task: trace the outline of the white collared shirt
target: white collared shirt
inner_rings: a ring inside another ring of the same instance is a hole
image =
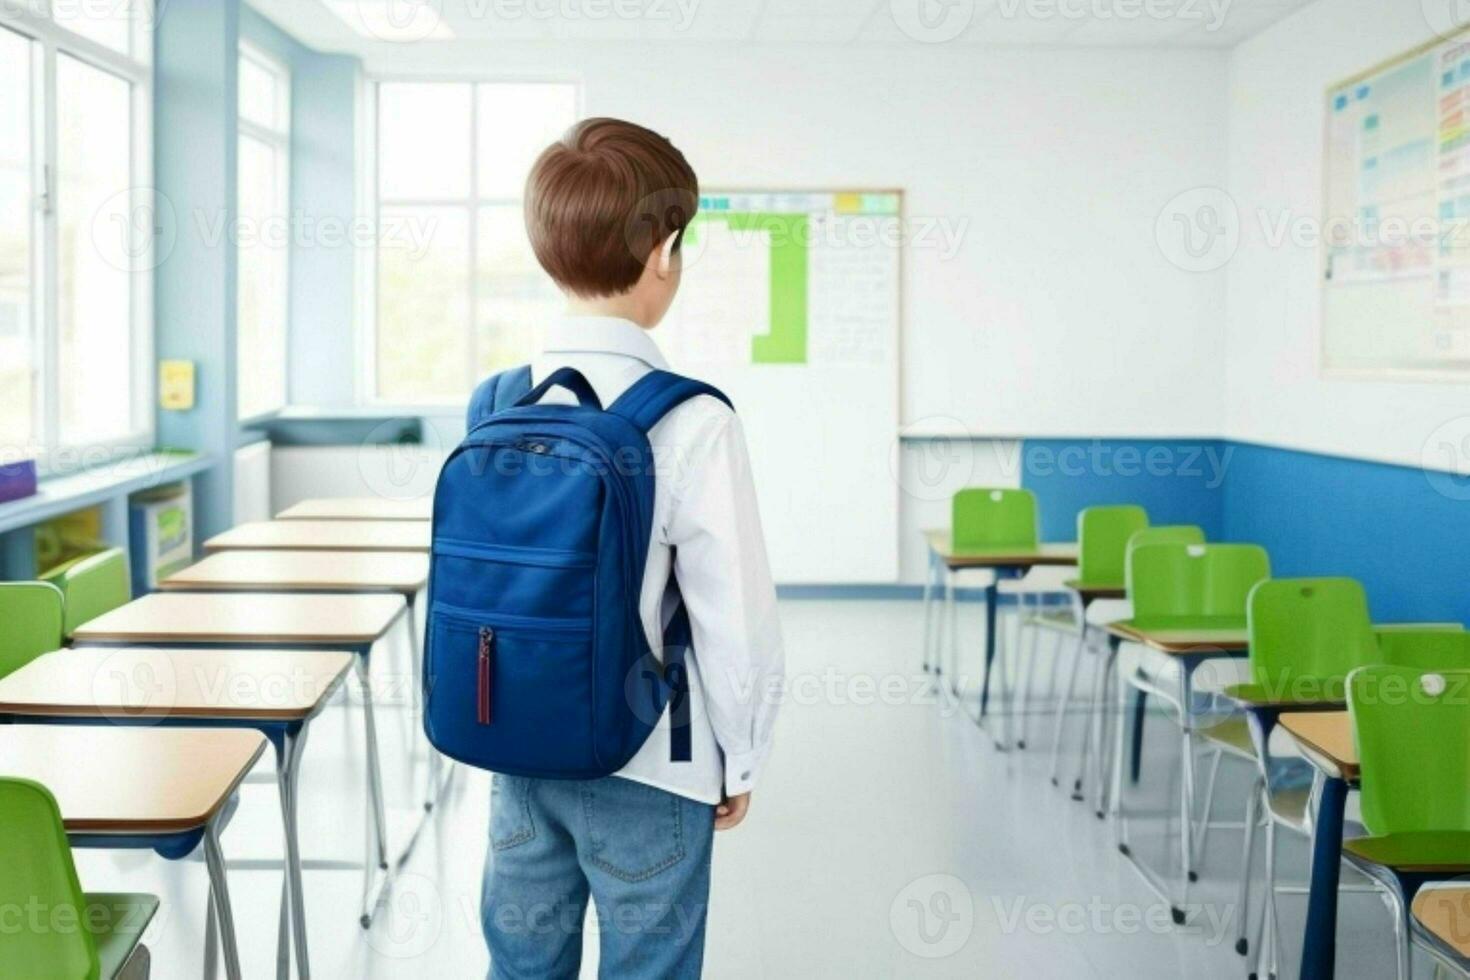
[[[639,753],[617,775],[709,804],[751,790],[770,751],[784,668],[784,654],[775,597],[742,428],[737,415],[718,399],[700,395],[674,409],[648,433],[656,464],[654,523],[639,605],[644,630],[655,650],[662,647],[663,627],[675,609],[665,590],[672,569],[690,616],[694,651],[689,660],[692,761],[670,762],[668,711]],[[548,328],[542,354],[532,365],[534,384],[561,367],[573,367],[584,375],[606,407],[651,370],[669,368],[649,333],[630,321],[609,317],[567,316]],[[544,400],[562,402],[567,393],[554,389]]]

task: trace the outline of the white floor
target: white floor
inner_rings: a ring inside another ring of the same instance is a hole
[[[1037,715],[1028,751],[1000,754],[954,703],[937,700],[919,666],[920,607],[915,602],[797,601],[783,604],[791,684],[777,748],[746,825],[718,840],[705,975],[716,978],[1243,977],[1247,967],[1235,951],[1235,876],[1240,865],[1239,831],[1216,831],[1196,895],[1194,920],[1180,929],[1113,847],[1112,828],[1048,783],[1051,719]],[[462,770],[369,932],[358,926],[365,830],[359,710],[335,705],[318,720],[307,745],[301,806],[312,966],[318,978],[483,977],[487,962],[478,927],[479,878],[485,847],[488,779]],[[274,975],[282,845],[269,762],[243,790],[240,809],[224,839],[246,978]],[[206,876],[199,860],[168,863],[150,854],[83,851],[77,861],[85,889],[155,891],[164,907],[148,936],[158,980],[200,976]],[[374,671],[378,689],[398,702],[380,720],[396,838],[412,827],[423,770],[422,741],[404,697],[404,653],[399,643],[377,651]],[[1339,977],[1392,976],[1390,917],[1377,896],[1345,895],[1339,928]],[[1152,719],[1140,808],[1167,795],[1178,767],[1177,742],[1164,719]],[[1295,975],[1305,899],[1282,896],[1283,975]],[[1161,816],[1134,823],[1138,849],[1167,861],[1175,821]],[[1216,810],[1218,818],[1239,820],[1244,767],[1225,771]],[[1282,880],[1305,880],[1304,842],[1286,838],[1282,848]],[[981,635],[977,608],[965,608],[969,670]],[[583,975],[595,976],[596,949],[588,949]],[[408,745],[418,746],[416,772],[408,766]]]

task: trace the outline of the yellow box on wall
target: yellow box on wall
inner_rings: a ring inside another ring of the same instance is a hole
[[[195,405],[195,365],[192,361],[176,360],[166,360],[159,363],[159,398],[161,409],[173,411],[185,411],[193,409]]]

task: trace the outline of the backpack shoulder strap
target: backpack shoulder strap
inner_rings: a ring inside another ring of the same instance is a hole
[[[627,419],[646,434],[670,411],[682,403],[700,395],[709,395],[718,399],[733,409],[733,404],[721,391],[706,383],[665,371],[654,370],[643,377],[620,396],[607,410]]]
[[[497,412],[510,408],[531,389],[531,369],[529,364],[493,375],[479,386],[471,397],[466,422],[467,431],[471,430]]]

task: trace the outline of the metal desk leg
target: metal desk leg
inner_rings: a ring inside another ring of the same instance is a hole
[[[982,722],[987,716],[988,712],[990,690],[997,648],[996,629],[998,594],[997,580],[993,579],[991,583],[985,587],[985,669],[982,684],[979,717]]]
[[[953,570],[947,568],[945,574],[945,611],[947,622],[950,681],[950,689],[956,700],[961,696],[957,683],[959,654],[958,649],[958,622],[954,575]],[[936,660],[941,658],[937,655]]]
[[[286,858],[284,882],[283,908],[289,907],[291,930],[299,978],[309,980],[310,973],[304,905],[304,893],[298,831],[298,794],[300,763],[306,737],[305,725],[294,732],[286,731],[278,755],[278,786],[285,836]],[[278,952],[278,975],[282,958]]]
[[[1117,817],[1119,791],[1115,782],[1110,788],[1110,760],[1115,762],[1119,754],[1115,743],[1111,760],[1107,751],[1108,743],[1107,720],[1112,713],[1108,701],[1110,684],[1120,688],[1120,704],[1126,704],[1126,686],[1116,674],[1118,654],[1120,643],[1116,637],[1108,636],[1105,651],[1100,652],[1095,694],[1093,728],[1094,735],[1093,742],[1095,757],[1095,779],[1097,794],[1095,814],[1101,820],[1110,813]],[[1119,718],[1114,720],[1115,724],[1122,724]]]
[[[377,900],[387,883],[387,873],[390,868],[386,838],[386,821],[381,769],[374,712],[374,701],[370,678],[370,652],[359,648],[356,660],[356,670],[362,688],[368,772],[368,789],[374,825],[378,876],[369,868],[366,882],[364,908],[360,920],[363,929],[370,927],[377,905]],[[379,880],[378,888],[374,888],[373,882],[376,876]]]
[[[928,557],[928,565],[923,594],[923,635],[922,670],[926,673],[931,672],[930,656],[933,636],[933,609],[935,594],[936,558],[931,548]]]
[[[210,885],[211,909],[214,913],[224,959],[226,976],[231,980],[240,980],[242,976],[234,922],[226,878],[226,866],[219,840],[221,825],[220,815],[228,816],[228,809],[224,809],[204,828],[203,844]],[[209,965],[210,957],[207,947],[205,964]]]
[[[1327,777],[1323,783],[1315,821],[1309,897],[1300,974],[1301,980],[1331,980],[1335,970],[1335,939],[1344,813],[1347,785],[1341,778]]]

